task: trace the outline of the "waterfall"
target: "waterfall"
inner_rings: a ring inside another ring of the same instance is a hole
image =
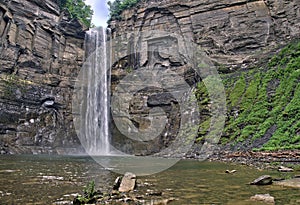
[[[85,64],[84,69],[86,69],[85,73],[86,87],[85,95],[84,97],[86,106],[82,107],[87,110],[80,112],[85,114],[84,115],[85,120],[83,124],[85,128],[83,134],[85,137],[86,142],[82,142],[88,154],[93,155],[108,155],[110,152],[110,145],[109,140],[110,136],[109,127],[109,122],[110,88],[110,62],[109,58],[110,50],[107,45],[106,29],[100,27],[89,30],[86,34],[85,41]]]

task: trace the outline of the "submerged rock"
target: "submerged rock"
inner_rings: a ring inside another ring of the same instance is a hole
[[[300,178],[294,178],[292,179],[284,180],[276,182],[273,184],[287,187],[297,188],[300,188]]]
[[[268,185],[272,184],[272,180],[273,180],[271,176],[267,175],[262,175],[264,176],[261,176],[250,183],[250,185]]]
[[[156,200],[152,201],[152,203],[154,205],[166,205],[175,200],[174,198],[172,198],[168,199]]]
[[[149,192],[145,194],[148,196],[162,196],[163,193],[160,191],[155,191],[149,190]]]
[[[256,195],[251,197],[250,199],[256,201],[261,201],[272,204],[275,204],[275,200],[274,197],[270,196],[270,194],[256,194]]]

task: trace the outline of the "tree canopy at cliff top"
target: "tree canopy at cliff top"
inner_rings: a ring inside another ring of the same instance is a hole
[[[109,10],[110,12],[110,16],[109,21],[114,20],[120,20],[121,18],[121,13],[126,9],[132,8],[134,6],[139,2],[142,0],[116,0],[113,2],[108,2]]]
[[[82,22],[84,24],[89,27],[93,26],[92,25],[91,23],[93,12],[90,5],[86,5],[85,2],[85,0],[59,0],[59,2],[61,9],[65,9],[68,10],[72,18],[76,18]]]

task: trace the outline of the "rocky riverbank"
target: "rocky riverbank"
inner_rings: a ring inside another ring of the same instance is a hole
[[[74,198],[73,203],[74,205],[89,204],[142,204],[160,205],[167,204],[172,201],[177,200],[173,197],[168,197],[168,194],[164,191],[158,190],[151,184],[141,180],[142,179],[137,179],[136,174],[128,172],[123,176],[117,177],[112,188],[106,192],[103,192],[99,190],[95,190],[95,183],[93,182],[87,185],[82,195],[78,195]]]
[[[131,204],[136,205],[140,204],[163,205],[171,203],[177,204],[181,201],[181,197],[173,194],[172,189],[162,189],[157,187],[153,184],[147,182],[147,178],[143,177],[141,178],[132,173],[124,173],[126,175],[117,177],[113,186],[105,192],[94,190],[95,184],[93,182],[86,187],[82,195],[77,195],[74,199],[73,204],[77,205],[86,204]],[[251,182],[250,181],[246,184],[241,184],[238,186],[260,186],[260,191],[266,193],[262,194],[256,194],[247,199],[249,202],[254,203],[253,201],[274,204],[278,202],[278,196],[269,195],[270,188],[265,189],[264,187],[282,187],[278,189],[294,188],[295,189],[300,188],[300,175],[297,175],[300,171],[291,169],[291,168],[281,166],[277,173],[284,172],[291,172],[292,174],[288,175],[284,178],[276,178],[275,171],[272,175],[262,175]],[[227,170],[223,172],[225,179],[227,175],[233,179],[238,177],[244,172],[240,170],[241,166],[236,166],[238,170]],[[285,152],[281,155],[276,153],[276,157],[285,156]],[[257,171],[257,174],[266,172]],[[270,155],[274,155],[274,153],[270,153]],[[197,182],[193,185],[197,186]],[[182,193],[184,196],[186,193]],[[296,202],[299,202],[298,198]]]
[[[234,163],[242,164],[246,165],[253,166],[260,168],[267,168],[276,167],[279,165],[290,165],[299,166],[300,162],[300,151],[298,150],[284,150],[286,151],[268,152],[252,152],[254,151],[237,152],[223,151],[216,153],[209,157],[209,160],[214,161],[218,161]]]

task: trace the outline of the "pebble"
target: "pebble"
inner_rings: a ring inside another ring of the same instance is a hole
[[[282,166],[280,166],[279,168],[278,166],[278,171],[281,172],[292,172],[295,171],[291,168],[286,167]]]
[[[225,173],[227,173],[231,174],[237,172],[237,170],[226,170]]]

